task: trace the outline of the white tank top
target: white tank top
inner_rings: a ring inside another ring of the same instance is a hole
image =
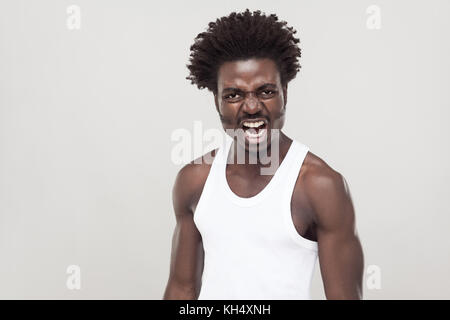
[[[299,235],[293,223],[290,206],[294,187],[302,165],[309,148],[294,139],[286,155],[268,184],[255,196],[248,198],[239,197],[229,187],[226,177],[226,163],[233,139],[227,135],[226,142],[218,150],[211,167],[194,214],[194,221],[202,237],[204,252],[204,266],[199,300],[210,299],[222,300],[231,299],[310,299],[309,291],[317,257],[318,246],[316,241],[309,240]]]

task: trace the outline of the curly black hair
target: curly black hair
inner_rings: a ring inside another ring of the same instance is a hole
[[[297,72],[301,69],[298,59],[302,55],[298,44],[300,40],[294,37],[296,30],[287,26],[287,21],[278,21],[277,14],[271,14],[267,16],[259,10],[252,12],[247,8],[245,12],[238,13],[234,12],[213,22],[209,22],[207,31],[198,34],[195,39],[195,43],[190,48],[190,64],[186,65],[191,74],[185,79],[191,80],[191,84],[196,84],[199,89],[206,88],[213,93],[217,93],[217,73],[221,64],[228,61],[245,60],[249,58],[270,58],[275,62],[280,73],[281,82],[283,86],[296,77]]]

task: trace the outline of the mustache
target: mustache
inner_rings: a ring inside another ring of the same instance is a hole
[[[266,116],[256,115],[248,116],[244,118],[242,117],[237,120],[239,121],[235,121],[235,120],[224,116],[223,114],[219,113],[219,117],[222,123],[225,124],[232,126],[240,126],[241,123],[245,121],[251,121],[257,119],[263,119],[268,123],[270,123],[270,119]]]

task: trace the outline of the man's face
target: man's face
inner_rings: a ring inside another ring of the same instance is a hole
[[[215,104],[221,118],[223,129],[242,129],[243,137],[236,140],[246,150],[252,152],[263,149],[267,149],[270,145],[272,140],[271,129],[280,129],[284,126],[286,105],[287,87],[282,86],[278,69],[274,61],[266,58],[254,58],[246,60],[241,60],[223,63],[218,71],[218,87],[215,96]]]

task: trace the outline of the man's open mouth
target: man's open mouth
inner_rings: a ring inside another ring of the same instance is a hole
[[[241,125],[242,129],[244,130],[245,136],[249,139],[257,139],[261,137],[266,134],[268,124],[266,120],[254,120],[250,121],[243,121]]]

